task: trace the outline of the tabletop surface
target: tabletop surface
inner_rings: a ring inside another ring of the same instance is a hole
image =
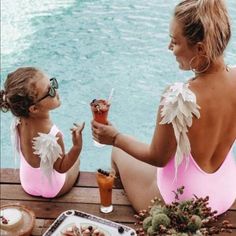
[[[0,186],[1,190],[0,199],[1,205],[12,203],[20,204],[30,209],[35,213],[36,217],[35,225],[31,236],[37,236],[42,235],[62,212],[72,209],[88,213],[106,219],[129,226],[135,229],[135,217],[134,219],[135,212],[127,198],[119,178],[116,178],[113,189],[113,202],[114,208],[113,212],[106,214],[100,212],[99,209],[100,204],[99,193],[94,172],[80,172],[80,175],[76,183],[70,192],[58,198],[51,199],[47,199],[39,197],[33,197],[24,192],[20,184],[19,173],[19,169],[0,169]],[[233,225],[233,234],[228,234],[222,233],[219,235],[236,235],[236,203],[234,203],[230,210],[219,218],[224,219],[228,219]]]

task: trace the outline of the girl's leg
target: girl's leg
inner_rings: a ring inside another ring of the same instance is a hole
[[[143,209],[147,209],[150,204],[151,199],[155,197],[162,199],[159,191],[157,185],[156,173],[157,169],[156,167],[150,165],[135,159],[131,156],[120,149],[116,148],[113,148],[112,153],[112,166],[117,172],[120,177],[125,191],[129,200],[136,211]]]
[[[73,186],[78,177],[80,168],[80,158],[79,156],[77,160],[74,164],[69,170],[66,174],[66,177],[65,182],[62,188],[58,194],[57,193],[57,197],[62,195],[68,192]]]

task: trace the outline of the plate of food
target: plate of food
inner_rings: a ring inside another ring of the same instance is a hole
[[[84,222],[80,223],[72,223],[68,225],[65,226],[60,232],[62,236],[75,235],[83,235],[90,236],[88,235],[101,236],[112,236],[109,232],[105,230],[101,227],[95,224],[87,223],[83,223]]]
[[[137,236],[135,230],[127,226],[110,221],[87,213],[75,210],[69,210],[62,213],[53,223],[49,228],[42,236]]]

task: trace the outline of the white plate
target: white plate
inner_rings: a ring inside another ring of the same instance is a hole
[[[49,228],[43,235],[44,236],[61,236],[61,231],[67,226],[73,224],[77,225],[77,226],[90,224],[99,228],[104,232],[106,232],[106,236],[137,236],[135,230],[127,226],[116,223],[96,216],[90,214],[75,210],[70,210],[63,212],[53,223]],[[123,227],[124,231],[123,233],[119,233],[118,230],[119,227]]]

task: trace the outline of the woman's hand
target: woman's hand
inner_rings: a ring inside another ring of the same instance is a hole
[[[97,122],[93,120],[92,122],[91,120],[91,124],[93,139],[96,141],[100,143],[110,145],[114,145],[115,141],[116,138],[119,133],[112,125],[109,121],[108,124],[109,125],[105,125]]]
[[[79,124],[74,123],[74,127],[72,129],[71,127],[72,134],[72,138],[73,146],[76,146],[80,148],[82,147],[82,132],[84,128],[85,124],[85,123],[84,121],[81,125]]]

